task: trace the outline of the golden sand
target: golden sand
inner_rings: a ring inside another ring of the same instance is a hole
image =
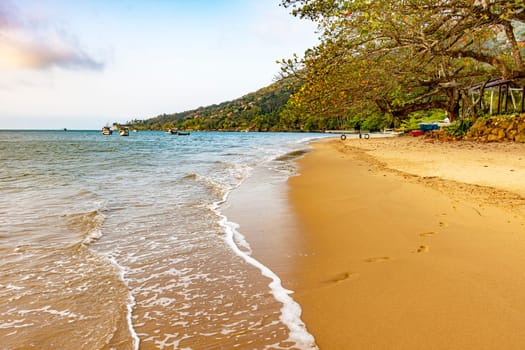
[[[288,284],[295,290],[294,299],[301,304],[305,323],[321,349],[523,349],[525,345],[525,202],[525,145],[507,144],[433,143],[417,138],[400,137],[388,139],[350,140],[333,140],[314,143],[314,151],[299,161],[301,175],[290,179],[290,199],[298,219],[297,228],[301,232],[300,258],[295,259],[294,272],[288,275]]]

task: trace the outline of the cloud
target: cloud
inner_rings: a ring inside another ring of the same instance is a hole
[[[94,59],[80,47],[75,38],[55,28],[48,23],[40,21],[25,21],[18,13],[14,7],[3,1],[0,4],[0,68],[9,69],[47,69],[53,67],[59,67],[67,69],[76,69],[99,70],[103,69],[104,64]]]

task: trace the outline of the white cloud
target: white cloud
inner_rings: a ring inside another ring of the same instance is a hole
[[[99,70],[103,68],[103,64],[94,59],[81,48],[74,38],[48,24],[46,25],[25,22],[18,14],[16,10],[6,2],[0,2],[0,68],[9,69],[27,68],[32,69],[46,69],[54,66],[69,69],[78,69]]]

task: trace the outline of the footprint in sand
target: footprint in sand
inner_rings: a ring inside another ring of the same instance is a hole
[[[390,261],[393,260],[392,258],[387,256],[382,256],[384,257],[374,257],[363,260],[366,262],[375,263]]]
[[[359,275],[358,273],[344,272],[331,279],[326,282],[331,283],[336,283],[341,282],[348,279],[357,277]]]
[[[425,245],[420,245],[415,252],[418,253],[424,253],[429,251],[429,246]]]
[[[430,237],[436,235],[437,233],[433,231],[428,232],[420,233],[419,236],[424,237]]]

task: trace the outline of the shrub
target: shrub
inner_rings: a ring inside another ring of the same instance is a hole
[[[449,136],[457,138],[461,138],[465,136],[474,123],[473,119],[467,118],[463,118],[456,122],[452,124],[453,125],[448,126],[444,129],[446,134]]]

